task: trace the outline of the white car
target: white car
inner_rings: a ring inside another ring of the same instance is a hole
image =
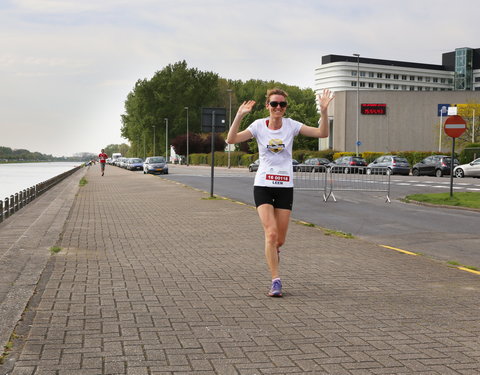
[[[478,158],[467,164],[460,165],[454,168],[454,175],[459,178],[466,177],[480,177],[480,158]]]

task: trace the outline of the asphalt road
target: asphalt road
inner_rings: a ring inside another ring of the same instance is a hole
[[[419,253],[444,261],[455,261],[461,264],[480,268],[480,234],[478,230],[480,212],[458,209],[430,207],[404,203],[398,200],[406,195],[416,193],[449,192],[450,186],[449,176],[439,178],[433,177],[391,176],[391,203],[385,203],[386,194],[382,192],[367,192],[345,191],[334,192],[336,201],[330,199],[324,203],[323,192],[296,190],[292,218],[315,224],[321,227],[352,234],[357,237],[376,243]],[[252,189],[254,174],[242,168],[215,168],[213,190],[214,194],[253,205]],[[170,174],[163,177],[210,192],[211,188],[211,169],[207,167],[190,167],[171,165]],[[454,191],[473,191],[480,192],[480,179],[467,178],[454,180]]]

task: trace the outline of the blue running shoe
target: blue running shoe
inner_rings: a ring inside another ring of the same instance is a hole
[[[270,290],[268,294],[271,297],[282,297],[282,284],[280,279],[276,279],[272,281],[272,285]]]

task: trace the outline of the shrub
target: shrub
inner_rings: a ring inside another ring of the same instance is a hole
[[[354,152],[337,152],[333,154],[333,160],[335,160],[341,157],[346,156],[354,156],[357,154]]]

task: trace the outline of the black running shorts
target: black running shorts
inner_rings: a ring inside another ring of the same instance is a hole
[[[254,199],[256,207],[258,207],[263,204],[270,204],[275,208],[292,210],[293,200],[293,187],[290,188],[280,187],[277,188],[261,186],[254,186]]]

